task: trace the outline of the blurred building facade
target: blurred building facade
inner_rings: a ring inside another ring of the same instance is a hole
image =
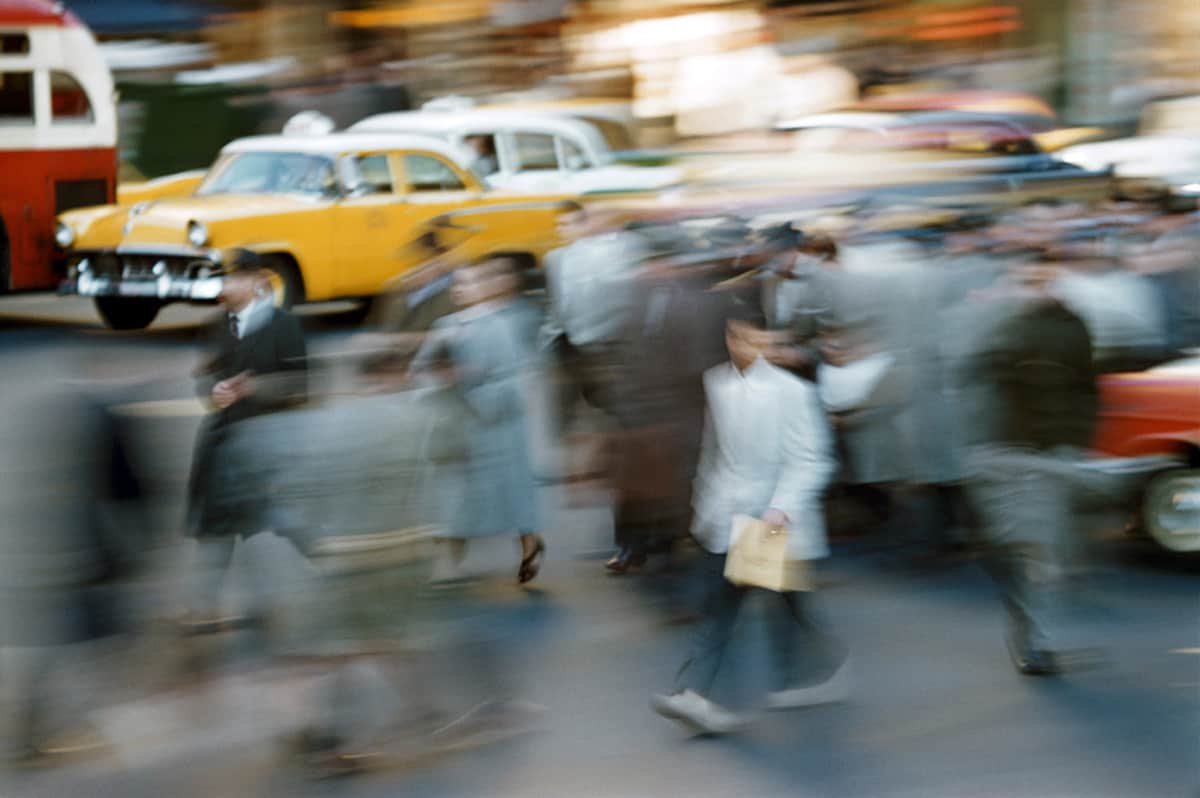
[[[102,37],[121,40],[151,34],[170,42],[196,45],[193,64],[144,65],[130,73],[140,83],[223,86],[231,96],[250,90],[255,99],[231,101],[253,106],[259,99],[288,111],[307,103],[347,124],[354,115],[394,109],[451,94],[490,99],[497,95],[605,97],[629,102],[650,143],[764,128],[778,118],[844,106],[864,95],[918,91],[1004,90],[1031,93],[1050,103],[1067,123],[1112,125],[1131,122],[1144,102],[1158,95],[1200,92],[1200,56],[1193,45],[1200,33],[1200,5],[1192,0],[683,0],[218,0],[149,5],[163,12],[133,13],[139,0],[79,0],[75,5]],[[221,129],[227,139],[279,121],[280,114],[268,108]],[[213,153],[211,145],[197,149],[197,167]],[[394,91],[366,92],[366,86],[390,86]]]

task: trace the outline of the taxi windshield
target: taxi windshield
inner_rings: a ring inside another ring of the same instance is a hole
[[[197,191],[197,195],[238,194],[299,194],[317,197],[337,196],[338,188],[333,161],[326,157],[307,154],[278,152],[247,152],[227,155],[219,159],[204,182]]]

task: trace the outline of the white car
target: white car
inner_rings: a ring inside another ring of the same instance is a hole
[[[1185,193],[1200,195],[1200,95],[1153,102],[1143,112],[1137,136],[1120,139],[1075,145],[1059,151],[1058,158],[1086,169],[1097,170],[1111,167],[1118,178],[1160,180]]]
[[[681,184],[684,171],[674,167],[644,167],[617,163],[605,138],[596,127],[580,119],[549,113],[479,109],[447,110],[423,110],[380,114],[365,118],[347,129],[352,132],[401,133],[431,136],[462,146],[475,147],[479,153],[474,168],[493,187],[525,192],[581,194],[658,191]]]
[[[708,159],[714,166],[694,172],[698,184],[759,186],[785,184],[803,191],[840,188],[875,189],[883,186],[941,188],[949,192],[1031,194],[1050,191],[1089,194],[1104,190],[1108,175],[1081,169],[1045,154],[1024,124],[999,115],[937,111],[904,113],[834,112],[778,122],[775,129],[781,142],[774,151],[750,157],[727,156]]]

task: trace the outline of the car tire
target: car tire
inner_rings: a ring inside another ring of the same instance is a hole
[[[163,306],[159,300],[149,299],[114,297],[99,297],[94,300],[97,311],[107,326],[114,330],[139,330],[148,327],[154,320]]]
[[[274,305],[285,310],[289,310],[295,305],[303,302],[303,290],[299,272],[295,264],[290,258],[280,255],[267,255],[262,258],[263,267],[269,274],[269,278],[274,296]]]
[[[1152,479],[1145,492],[1142,512],[1145,531],[1157,544],[1170,551],[1180,553],[1200,553],[1200,468],[1181,468],[1163,472]]]

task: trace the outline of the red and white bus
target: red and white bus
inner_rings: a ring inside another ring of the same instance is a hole
[[[0,0],[0,292],[55,288],[61,278],[56,269],[55,216],[72,208],[115,202],[117,167],[116,99],[112,77],[93,36],[86,26],[60,3],[43,0]]]

